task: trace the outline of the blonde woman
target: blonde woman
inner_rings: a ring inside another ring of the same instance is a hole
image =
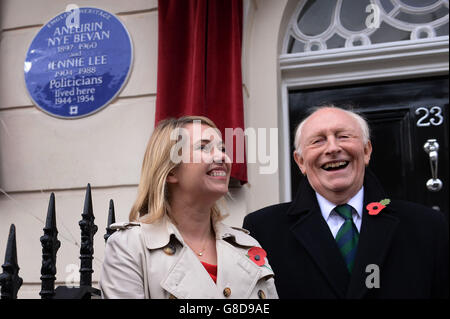
[[[205,117],[190,116],[177,119],[164,120],[156,127],[148,143],[143,163],[137,198],[130,212],[130,222],[112,225],[117,231],[108,239],[100,283],[103,298],[278,298],[274,283],[274,275],[267,261],[265,252],[246,230],[225,225],[221,221],[223,217],[216,202],[227,193],[231,167],[231,163],[225,152],[222,140],[214,123]]]

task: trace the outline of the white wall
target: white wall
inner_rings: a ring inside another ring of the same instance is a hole
[[[247,205],[247,211],[251,212],[266,206],[278,203],[281,201],[284,184],[280,173],[283,169],[283,155],[281,146],[282,122],[280,108],[280,96],[278,90],[280,80],[278,59],[280,47],[280,29],[287,0],[247,0],[247,5],[243,47],[243,74],[245,126],[249,128],[266,128],[267,132],[272,128],[277,128],[279,137],[277,150],[278,168],[273,174],[261,174],[261,168],[266,165],[260,163],[254,164],[248,164],[248,175],[250,187],[246,197]]]

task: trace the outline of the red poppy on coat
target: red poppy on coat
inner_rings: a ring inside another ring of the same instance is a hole
[[[369,215],[376,215],[378,214],[390,203],[390,199],[384,199],[379,202],[375,202],[369,203],[366,207],[367,210]]]
[[[267,255],[267,254],[264,249],[255,246],[255,247],[250,248],[248,251],[248,257],[259,266],[263,266],[265,263],[265,258]]]

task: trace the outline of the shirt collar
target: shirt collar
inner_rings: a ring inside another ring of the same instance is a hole
[[[329,216],[334,208],[336,207],[336,205],[332,203],[322,196],[319,193],[315,192],[321,211],[322,214],[325,220],[328,220]],[[364,185],[358,192],[357,194],[350,199],[347,203],[348,204],[352,206],[356,211],[358,215],[359,218],[361,218],[363,209],[363,203]]]

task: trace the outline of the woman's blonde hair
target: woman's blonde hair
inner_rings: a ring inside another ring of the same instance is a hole
[[[161,121],[155,128],[151,136],[147,145],[142,166],[137,198],[132,207],[129,216],[129,221],[137,221],[145,223],[152,223],[157,221],[165,215],[170,213],[169,192],[166,182],[167,177],[171,171],[179,165],[171,160],[170,156],[172,147],[177,143],[177,140],[171,139],[171,135],[174,130],[178,130],[189,124],[199,121],[201,123],[217,129],[217,126],[208,118],[201,116],[185,116],[177,119],[171,118]],[[211,210],[211,217],[214,222],[222,219],[224,219],[216,203]]]

